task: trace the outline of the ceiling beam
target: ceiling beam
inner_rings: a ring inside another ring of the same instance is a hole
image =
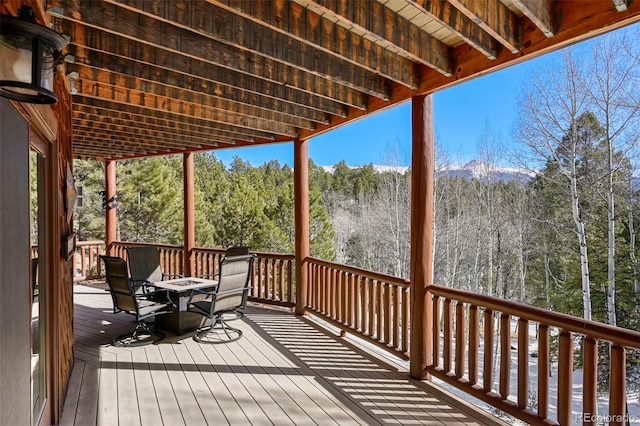
[[[84,126],[74,122],[74,134],[85,139],[90,138],[97,140],[102,140],[106,145],[112,142],[121,142],[129,145],[136,144],[143,149],[160,152],[164,150],[186,150],[187,148],[200,149],[207,148],[211,149],[221,142],[234,145],[235,141],[222,138],[213,138],[206,144],[195,143],[179,135],[165,135],[144,129],[139,129],[135,132],[131,132],[112,126]]]
[[[312,49],[335,56],[341,59],[366,68],[402,85],[413,88],[418,85],[414,64],[410,59],[403,57],[368,38],[362,36],[321,16],[312,10],[289,0],[274,0],[252,1],[234,0],[230,1],[206,0],[217,7],[230,10],[247,19],[269,28],[289,40],[285,45],[301,43],[305,45],[304,50]]]
[[[144,110],[143,115],[149,115],[153,116],[156,111],[186,116],[194,116],[215,122],[226,123],[236,126],[259,130],[291,137],[297,136],[297,129],[292,126],[282,124],[263,118],[243,116],[232,112],[215,109],[208,106],[165,96],[159,96],[104,83],[78,81],[75,85],[78,95],[106,101],[116,103],[121,107],[126,105]]]
[[[115,94],[125,90],[140,94],[138,100],[146,100],[151,96],[159,98],[157,104],[168,104],[172,101],[195,105],[196,109],[200,107],[236,115],[238,119],[262,119],[299,128],[313,129],[316,125],[305,118],[281,114],[280,112],[262,108],[243,103],[235,103],[223,98],[186,90],[147,80],[141,81],[123,74],[119,74],[104,70],[74,65],[68,68],[77,73],[78,77],[73,82],[77,94],[88,94],[94,96],[98,87],[112,87]],[[133,99],[129,102],[135,102],[135,98],[127,97],[120,100]]]
[[[405,0],[409,3],[414,5],[426,14],[441,24],[448,28],[468,44],[481,52],[490,59],[496,59],[500,47],[495,39],[475,24],[471,19],[455,8],[446,0]]]
[[[330,14],[335,19],[348,25],[357,27],[361,30],[373,34],[379,43],[396,46],[413,60],[439,72],[446,76],[451,76],[453,67],[450,48],[406,19],[376,1],[366,0],[337,1],[331,0],[297,0],[302,4],[320,9],[323,14]]]
[[[384,94],[386,89],[378,77],[378,70],[368,69],[356,61],[349,61],[325,51],[312,49],[309,45],[287,35],[233,13],[231,9],[222,8],[203,0],[181,1],[178,8],[175,0],[158,0],[154,2],[134,0],[103,0],[132,11],[181,29],[186,30],[235,48],[261,56],[352,88],[383,99],[388,98],[388,94]],[[415,88],[417,84],[416,76],[411,62],[400,63],[396,61],[389,69],[396,80],[409,87]]]
[[[622,12],[627,10],[628,6],[628,0],[613,0],[614,7],[615,7],[618,12]]]
[[[180,145],[192,146],[196,148],[200,148],[204,145],[212,144],[212,140],[222,140],[230,142],[235,142],[236,138],[215,132],[207,136],[196,136],[187,132],[171,131],[163,129],[135,126],[135,123],[127,122],[104,121],[102,122],[96,121],[89,117],[77,117],[72,120],[75,129],[84,129],[88,131],[94,131],[97,133],[107,133],[111,130],[114,132],[121,132],[126,134],[139,136],[144,135],[152,138],[155,137],[170,139],[178,137],[183,138],[184,142]]]
[[[272,111],[297,119],[303,119],[323,123],[327,121],[327,113],[314,109],[242,89],[199,78],[137,62],[123,57],[119,57],[106,53],[95,51],[80,47],[73,46],[68,52],[75,56],[74,64],[67,64],[67,71],[77,71],[80,79],[98,80],[99,70],[104,70],[121,76],[125,76],[127,87],[132,88],[136,85],[142,87],[152,87],[156,84],[184,90],[196,94],[215,97],[228,103],[232,102],[249,107]],[[157,75],[162,75],[161,79],[157,79]],[[110,77],[111,82],[117,78]]]
[[[520,28],[517,16],[508,9],[503,3],[498,0],[484,1],[486,0],[447,0],[480,27],[508,49],[512,53],[518,53],[521,48]]]
[[[212,32],[214,27],[228,38],[241,29],[228,26],[229,22],[218,16],[208,16],[194,12],[193,27],[197,32],[180,27],[146,13],[139,13],[119,5],[102,1],[90,1],[91,7],[77,7],[80,3],[69,0],[51,0],[52,7],[49,12],[61,18],[85,24],[124,37],[162,48],[169,52],[181,54],[226,67],[232,70],[255,75],[270,81],[290,84],[297,88],[309,86],[315,89],[323,85],[332,84],[351,88],[381,99],[389,99],[389,93],[381,77],[361,67],[350,66],[343,68],[337,68],[334,62],[313,62],[313,73],[255,52],[241,49],[201,34]],[[291,52],[299,57],[298,63],[307,60],[314,61],[315,55],[304,55],[300,52]],[[175,5],[169,5],[168,8],[175,11]]]
[[[127,120],[143,126],[162,127],[169,129],[191,132],[195,134],[202,134],[209,135],[213,132],[226,134],[233,138],[251,141],[256,139],[275,140],[277,135],[271,133],[238,127],[223,123],[217,123],[193,117],[187,117],[179,116],[168,113],[157,113],[152,116],[142,115],[144,111],[131,107],[122,108],[121,104],[112,104],[106,101],[83,97],[75,95],[73,106],[73,117],[77,114],[84,114],[95,117],[100,117],[106,120]]]
[[[73,110],[72,118],[75,121],[86,123],[92,123],[96,125],[111,125],[134,129],[140,127],[159,132],[169,134],[180,134],[189,139],[201,143],[206,143],[211,139],[211,135],[213,134],[233,140],[242,139],[250,142],[254,142],[256,138],[249,136],[217,129],[202,129],[194,130],[186,126],[175,125],[171,126],[154,124],[150,122],[146,122],[141,126],[140,122],[136,120],[118,118],[95,114],[92,114],[81,109]]]
[[[367,99],[361,92],[331,82],[316,88],[312,86],[294,87],[283,82],[266,80],[245,72],[230,72],[229,67],[202,61],[197,58],[169,52],[159,47],[146,44],[133,39],[125,38],[79,23],[63,20],[58,22],[60,30],[72,39],[68,51],[79,56],[80,60],[90,61],[86,52],[96,50],[135,61],[143,65],[136,71],[141,78],[152,80],[164,79],[167,70],[215,82],[221,85],[240,89],[276,99],[282,99],[297,105],[302,105],[332,114],[345,116],[345,104],[362,110],[366,109]]]
[[[538,27],[547,38],[553,37],[554,33],[553,26],[553,17],[551,7],[551,0],[512,0],[514,5],[528,18]]]

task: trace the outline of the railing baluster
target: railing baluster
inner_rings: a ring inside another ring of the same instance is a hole
[[[548,418],[549,386],[550,364],[550,359],[549,352],[550,348],[549,343],[549,326],[540,323],[538,331],[538,417],[544,420]]]
[[[470,384],[474,385],[477,384],[478,378],[478,360],[479,328],[479,318],[478,307],[472,304],[469,308],[469,336],[468,359],[468,375]]]
[[[625,349],[617,345],[611,345],[610,350],[610,371],[609,384],[610,400],[609,405],[610,425],[622,425],[625,423],[622,421],[626,411],[626,391],[625,387],[626,381],[626,356]]]
[[[340,271],[336,270],[336,311],[335,315],[338,322],[344,322],[344,274]]]
[[[528,400],[529,370],[528,360],[529,358],[528,350],[529,342],[529,322],[525,319],[520,318],[518,321],[518,349],[517,356],[518,374],[517,378],[518,388],[518,406],[522,409],[526,409]]]
[[[393,324],[392,328],[393,338],[393,348],[398,349],[399,347],[399,337],[401,328],[400,325],[400,306],[401,288],[394,286],[390,286],[393,302]]]
[[[583,414],[591,414],[595,420],[597,411],[597,357],[598,345],[595,339],[589,338],[585,338],[583,342],[583,370],[584,374],[583,385]]]
[[[483,374],[483,388],[485,392],[491,392],[493,381],[493,343],[494,339],[493,326],[494,315],[492,310],[486,309],[484,313],[484,351]]]
[[[455,333],[456,337],[455,344],[455,351],[456,355],[455,360],[455,373],[457,378],[461,378],[464,376],[465,368],[465,359],[466,339],[465,326],[466,328],[465,319],[465,308],[463,302],[457,302],[456,305],[455,327],[456,327]]]
[[[379,341],[383,341],[384,338],[382,334],[383,332],[383,322],[385,321],[384,310],[384,305],[383,301],[384,297],[383,293],[384,289],[384,286],[382,282],[378,280],[375,280],[374,284],[376,288],[376,296],[377,294],[375,317],[377,322],[376,333],[376,339]]]
[[[558,423],[562,425],[571,424],[572,385],[573,361],[573,344],[570,332],[563,330],[559,335],[558,363]]]
[[[410,341],[409,333],[410,315],[410,293],[408,288],[402,288],[403,304],[403,310],[402,321],[403,325],[402,338],[402,353],[404,354],[408,352]]]
[[[449,373],[451,371],[452,355],[452,343],[453,333],[452,329],[453,325],[453,314],[451,306],[452,304],[452,300],[448,298],[444,298],[444,316],[443,320],[444,332],[443,358],[444,356],[443,364],[445,373]]]
[[[500,318],[500,366],[499,389],[500,396],[504,400],[508,399],[510,387],[510,374],[511,352],[511,328],[510,326],[511,320],[509,315],[502,314]]]
[[[278,281],[279,285],[279,290],[278,299],[281,301],[285,301],[287,300],[285,294],[285,284],[284,267],[284,263],[281,259],[278,262],[278,273],[279,277]]]
[[[369,296],[367,310],[368,308],[368,326],[367,331],[368,335],[373,337],[375,330],[375,312],[376,290],[373,279],[367,279],[367,284]]]
[[[356,306],[357,314],[357,329],[361,332],[365,332],[365,316],[366,308],[365,310],[366,296],[366,284],[363,277],[359,276],[357,284],[358,288],[359,298],[359,302]]]
[[[292,302],[295,300],[293,286],[293,261],[289,260],[287,262],[287,296],[286,301],[288,302]],[[308,305],[307,301],[303,301],[303,305]]]
[[[354,287],[355,287],[354,282],[354,275],[350,273],[347,273],[347,310],[346,317],[347,315],[346,325],[351,328],[354,328],[354,307],[355,303],[354,292],[355,294]]]
[[[349,297],[350,291],[350,274],[346,272],[342,272],[342,313],[341,315],[342,319],[342,323],[348,326],[351,320],[349,314],[350,311],[349,306],[350,301]]]
[[[442,325],[440,316],[441,306],[440,298],[437,296],[433,296],[433,343],[432,341],[433,348],[433,360],[432,358],[433,367],[440,367],[440,352],[441,342],[440,344],[441,329]]]

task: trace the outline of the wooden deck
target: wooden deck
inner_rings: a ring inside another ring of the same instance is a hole
[[[132,317],[122,313],[113,315],[110,296],[104,289],[75,285],[75,363],[62,417],[61,425],[210,425],[233,424],[275,425],[430,424],[460,424],[475,425],[503,423],[427,383],[410,380],[406,371],[384,361],[345,338],[341,338],[310,320],[280,311],[251,308],[246,318],[235,323],[245,333],[239,341],[221,345],[203,345],[194,341],[191,334],[176,336],[170,333],[160,344],[134,348],[118,348],[110,345],[111,339],[132,325]]]

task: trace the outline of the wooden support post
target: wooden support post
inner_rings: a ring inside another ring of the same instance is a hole
[[[117,237],[116,229],[117,225],[117,209],[109,207],[109,200],[116,195],[116,160],[107,160],[105,163],[105,197],[107,204],[105,207],[105,237],[106,253],[109,255],[114,255],[114,251],[113,244]]]
[[[294,184],[295,206],[295,249],[296,291],[296,306],[295,311],[299,316],[304,314],[307,303],[308,276],[306,264],[306,259],[309,255],[309,195],[308,144],[308,140],[294,140]]]
[[[412,158],[411,239],[411,269],[410,273],[411,305],[410,373],[412,377],[422,379],[427,377],[426,367],[433,364],[432,332],[433,334],[432,300],[429,288],[432,282],[432,252],[434,209],[434,140],[432,106],[432,98],[429,94],[412,97]]]
[[[194,168],[194,153],[184,153],[183,158],[184,216],[184,269],[183,274],[186,276],[194,276],[195,272],[195,257],[194,253],[195,241],[195,191]]]

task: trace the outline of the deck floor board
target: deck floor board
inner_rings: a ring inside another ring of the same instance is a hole
[[[403,368],[386,361],[348,339],[342,338],[313,321],[284,311],[249,307],[246,317],[232,323],[243,331],[243,337],[235,342],[213,345],[199,344],[192,339],[192,332],[179,337],[168,331],[164,340],[156,344],[130,348],[114,347],[110,340],[133,326],[132,317],[123,313],[113,314],[110,295],[104,289],[75,285],[75,364],[61,422],[64,426],[107,425],[246,425],[362,425],[421,424],[438,425],[453,424],[504,425],[500,421],[439,390],[430,391],[431,387],[410,379]]]

